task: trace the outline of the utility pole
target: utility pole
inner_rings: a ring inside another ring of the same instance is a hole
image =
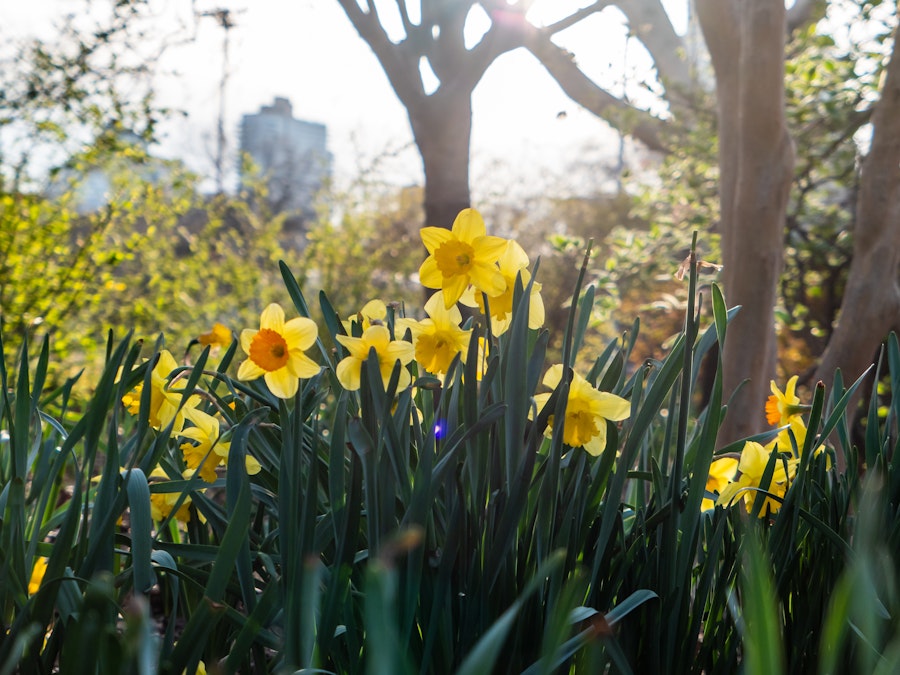
[[[217,125],[216,151],[214,160],[215,168],[216,192],[221,195],[224,191],[224,183],[226,147],[225,122],[226,100],[226,91],[229,74],[229,32],[236,25],[233,19],[234,12],[227,8],[218,8],[199,13],[199,17],[210,17],[215,19],[224,32],[222,48],[222,72],[219,85],[219,108]]]

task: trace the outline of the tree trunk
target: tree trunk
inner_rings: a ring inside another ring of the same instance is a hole
[[[900,271],[900,54],[896,46],[898,34],[895,30],[895,46],[885,72],[881,96],[871,117],[872,129],[871,146],[861,168],[859,195],[857,199],[853,257],[837,324],[815,373],[815,378],[830,386],[836,369],[841,368],[845,383],[853,382],[873,363],[880,343],[891,330],[900,330],[900,287],[897,282]]]
[[[471,95],[458,95],[441,91],[409,107],[409,116],[414,138],[422,158],[425,177],[425,192],[424,197],[425,225],[450,228],[457,214],[462,210],[470,206],[469,163],[472,115]]]
[[[723,355],[725,392],[730,393],[741,387],[730,401],[729,412],[720,431],[719,443],[727,443],[759,431],[765,426],[764,405],[775,370],[776,354],[774,314],[778,282],[783,264],[783,237],[786,209],[792,178],[794,156],[785,118],[784,69],[785,6],[782,0],[754,0],[750,1],[698,0],[697,9],[715,70],[719,105],[721,225],[725,294],[729,304],[743,307],[730,326]]]

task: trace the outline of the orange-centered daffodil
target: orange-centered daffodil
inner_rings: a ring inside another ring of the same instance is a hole
[[[262,376],[271,392],[276,396],[283,399],[291,398],[299,388],[299,379],[314,377],[321,368],[303,352],[314,344],[317,337],[317,325],[310,319],[300,316],[285,322],[284,310],[276,303],[271,303],[261,314],[259,330],[246,329],[241,332],[241,347],[249,358],[242,363],[238,371],[238,380],[253,380]]]

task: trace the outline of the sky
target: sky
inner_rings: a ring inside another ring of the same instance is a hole
[[[388,166],[391,180],[399,184],[422,183],[422,172],[404,109],[398,101],[373,53],[352,27],[336,0],[155,0],[150,4],[159,15],[158,30],[194,36],[192,40],[165,51],[156,87],[159,103],[184,112],[163,126],[158,155],[182,159],[193,169],[210,176],[215,148],[224,31],[214,18],[195,15],[221,8],[230,9],[235,25],[229,32],[229,64],[225,106],[225,126],[230,153],[236,153],[239,119],[282,95],[292,101],[295,117],[326,124],[337,178],[352,176],[374,156],[404,148]],[[550,172],[560,172],[589,145],[615,156],[619,138],[604,123],[569,100],[535,60],[523,49],[500,57],[488,70],[473,96],[472,180],[490,180],[490,172],[500,163],[529,180]],[[640,80],[649,60],[633,39],[626,44],[623,16],[611,7],[559,35],[557,42],[577,55],[579,63],[591,75],[620,92],[627,72],[631,95],[641,96]],[[6,36],[53,35],[53,25],[67,13],[84,13],[86,0],[0,0],[0,23]],[[547,22],[589,0],[542,0],[529,15],[535,23]],[[478,34],[477,16],[472,18],[473,36]],[[679,0],[667,3],[677,8]]]

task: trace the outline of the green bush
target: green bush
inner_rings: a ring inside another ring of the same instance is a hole
[[[193,365],[181,365],[160,343],[146,363],[131,335],[107,345],[105,368],[83,413],[69,410],[71,386],[45,391],[51,349],[46,337],[33,360],[24,341],[15,378],[0,360],[0,512],[2,516],[0,672],[194,672],[200,665],[223,672],[455,673],[664,672],[674,673],[895,672],[900,661],[896,564],[900,550],[900,474],[895,446],[900,403],[900,346],[892,336],[886,350],[894,396],[883,419],[873,412],[866,446],[867,480],[835,471],[830,438],[852,456],[843,412],[858,382],[846,389],[838,376],[829,395],[820,386],[808,407],[781,391],[771,412],[791,421],[750,442],[766,443],[762,473],[750,482],[749,443],[716,448],[716,434],[728,403],[717,369],[709,404],[699,411],[692,404],[699,363],[715,344],[726,347],[727,309],[718,287],[711,286],[711,325],[699,325],[695,265],[689,264],[686,326],[663,359],[628,368],[639,324],[621,341],[614,341],[579,374],[569,368],[582,350],[594,303],[594,288],[583,289],[586,256],[565,329],[560,367],[547,369],[548,331],[529,327],[537,266],[513,282],[511,326],[499,336],[482,314],[450,329],[457,315],[443,303],[428,304],[430,318],[414,324],[393,307],[369,307],[344,324],[323,292],[318,299],[327,337],[307,319],[312,311],[291,269],[279,266],[298,318],[288,319],[272,306],[228,347],[206,347]],[[419,270],[424,284],[442,283],[450,299],[461,286],[445,274],[465,269],[469,252],[484,266],[467,278],[485,289],[492,312],[502,304],[493,258],[502,242],[459,238],[455,233],[422,232],[432,259]],[[736,503],[702,511],[713,460],[741,457],[743,476],[728,476]]]

